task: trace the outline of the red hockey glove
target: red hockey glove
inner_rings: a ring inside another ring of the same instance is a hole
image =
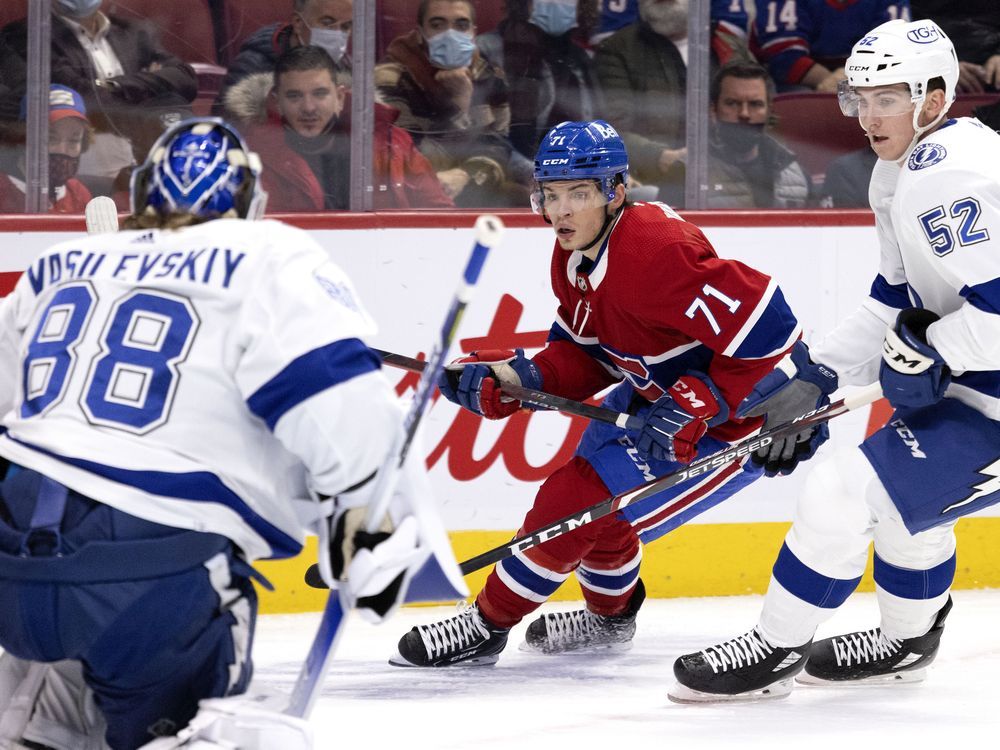
[[[506,418],[521,408],[521,402],[503,395],[498,384],[504,382],[537,390],[542,388],[542,377],[536,365],[523,354],[523,349],[514,350],[486,350],[474,352],[447,365],[438,383],[441,392],[447,399],[489,419]]]
[[[697,443],[706,432],[709,426],[722,423],[729,418],[729,408],[710,379],[705,375],[689,373],[677,380],[667,393],[654,402],[645,417],[645,424],[634,439],[638,453],[648,458],[685,463],[690,463],[697,454]]]

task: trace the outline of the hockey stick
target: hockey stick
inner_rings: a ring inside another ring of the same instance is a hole
[[[510,397],[549,410],[563,412],[572,415],[612,424],[625,429],[642,430],[643,420],[634,416],[602,407],[590,405],[537,390],[515,385],[510,383],[500,382],[500,391]],[[427,365],[425,361],[378,349],[372,349],[389,365],[413,372],[423,373]]]
[[[85,211],[86,226],[88,234],[97,234],[118,231],[119,225],[117,208],[113,200],[106,196],[98,196],[93,198],[86,204]]]
[[[394,488],[434,386],[444,365],[444,360],[457,332],[457,328],[490,248],[498,244],[504,226],[498,217],[482,215],[475,223],[476,241],[463,274],[463,279],[455,293],[437,341],[418,383],[411,406],[404,420],[404,429],[398,433],[386,463],[378,473],[372,499],[367,509],[365,524],[370,533],[376,530],[387,511]],[[311,710],[343,629],[342,624],[346,614],[354,605],[343,586],[336,592],[331,592],[320,624],[293,690],[286,714],[307,718]]]
[[[851,395],[751,437],[735,445],[690,463],[685,468],[645,483],[557,520],[545,528],[523,536],[462,562],[459,569],[465,575],[553,539],[676,485],[690,478],[702,475],[725,466],[771,444],[774,440],[823,423],[838,416],[873,402],[882,396],[880,385],[875,383]],[[657,508],[657,514],[675,514],[657,528],[661,534],[673,530],[694,516],[709,509],[723,499],[708,495],[694,502],[682,496]]]

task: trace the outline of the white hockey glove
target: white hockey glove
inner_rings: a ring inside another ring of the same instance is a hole
[[[288,697],[265,695],[242,695],[199,701],[199,711],[189,724],[175,736],[159,738],[143,746],[140,750],[175,750],[181,748],[188,750],[268,750],[272,748],[284,750],[311,750],[313,746],[312,728],[306,720],[279,712],[278,707]]]

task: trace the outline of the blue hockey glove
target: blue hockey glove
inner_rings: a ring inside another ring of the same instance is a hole
[[[951,381],[951,371],[939,353],[927,343],[927,328],[940,317],[929,309],[909,308],[900,312],[893,328],[888,328],[883,345],[883,361],[880,367],[879,379],[885,396],[894,408],[928,406],[940,400]]]
[[[711,380],[703,374],[688,373],[677,380],[665,394],[652,404],[645,416],[645,423],[638,433],[629,432],[638,452],[642,457],[685,463],[692,461],[697,454],[697,444],[709,427],[726,421],[729,416],[729,408]]]
[[[773,371],[761,379],[739,406],[737,413],[739,418],[765,416],[765,429],[786,423],[829,402],[829,395],[837,389],[838,379],[837,373],[825,366],[811,362],[807,346],[798,340],[789,354],[778,363]],[[812,458],[819,446],[830,437],[826,423],[776,440],[752,454],[751,459],[755,464],[763,466],[767,477],[790,474],[800,462]]]
[[[542,388],[542,377],[536,365],[524,355],[522,348],[515,350],[487,350],[474,352],[447,365],[438,382],[441,393],[449,400],[481,416],[491,419],[500,419],[508,417],[522,407],[521,401],[502,395],[499,384],[504,382],[537,390]]]

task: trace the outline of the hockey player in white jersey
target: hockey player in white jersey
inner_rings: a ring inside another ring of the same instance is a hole
[[[878,158],[869,189],[881,252],[879,268],[867,300],[809,353],[813,361],[838,373],[840,386],[879,382],[895,411],[888,424],[855,449],[839,452],[812,470],[776,563],[758,624],[747,634],[676,659],[671,699],[683,702],[787,696],[794,677],[809,683],[919,680],[936,655],[951,603],[949,593],[956,567],[954,526],[959,518],[1000,500],[1000,135],[971,118],[946,119],[960,73],[953,45],[935,23],[892,21],[873,29],[853,47],[839,99],[845,115],[858,117]],[[881,619],[879,627],[813,642],[815,631],[855,589],[862,575],[870,542],[874,542],[874,574]],[[798,384],[794,367],[778,367],[743,404],[741,413],[765,413]]]
[[[1,746],[131,749],[184,728],[197,712],[200,700],[240,695],[249,683],[256,598],[251,579],[267,584],[249,565],[254,559],[291,557],[301,551],[305,534],[329,523],[331,566],[372,620],[395,609],[415,546],[431,547],[460,597],[463,586],[439,525],[414,495],[429,496],[421,463],[407,462],[384,532],[372,535],[352,533],[403,419],[377,356],[363,342],[376,331],[346,276],[305,232],[274,221],[249,221],[261,211],[260,164],[236,132],[219,119],[203,118],[179,123],[162,136],[132,181],[133,230],[64,241],[38,256],[0,307],[0,611]],[[209,747],[310,747],[310,732],[304,720],[217,702],[199,713],[218,717]],[[379,575],[360,581],[352,572],[360,559]]]

